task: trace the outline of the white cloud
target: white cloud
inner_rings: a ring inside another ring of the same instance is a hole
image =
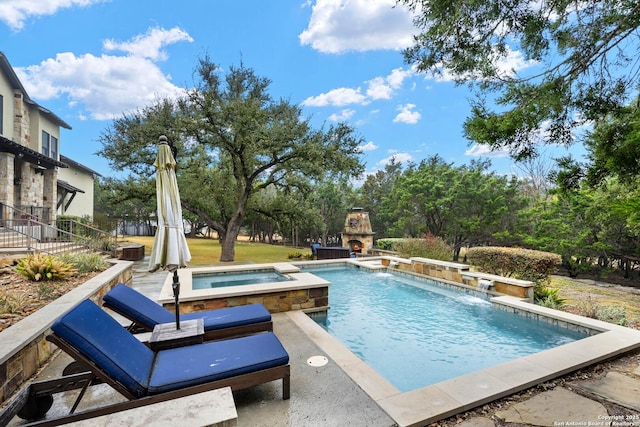
[[[367,103],[367,99],[361,92],[360,88],[355,89],[349,88],[337,88],[321,94],[317,96],[305,99],[302,103],[303,106],[322,107],[330,105],[335,106],[343,106],[351,104],[363,104]]]
[[[167,56],[162,47],[182,41],[193,42],[193,38],[185,31],[176,27],[169,30],[165,30],[161,28],[153,28],[148,30],[146,34],[135,36],[131,41],[121,42],[119,43],[112,40],[106,40],[103,44],[106,51],[123,51],[135,57],[146,58],[153,60],[165,60]]]
[[[316,0],[308,26],[298,37],[302,45],[308,45],[317,50],[324,53],[340,53],[348,51],[362,51],[384,49],[400,50],[412,45],[412,35],[414,31],[413,16],[406,8],[396,4],[396,0]]]
[[[394,90],[384,81],[386,80],[382,77],[377,77],[367,82],[369,86],[366,91],[367,96],[373,99],[390,99]]]
[[[82,7],[91,5],[97,3],[103,2],[106,0],[0,0],[0,21],[4,22],[15,31],[21,30],[24,26],[25,20],[33,16],[38,16],[51,15],[55,13],[60,9],[78,6]]]
[[[343,109],[339,114],[335,113],[329,116],[329,121],[339,122],[347,120],[352,117],[355,113],[355,110],[349,109]]]
[[[405,80],[415,75],[415,71],[412,69],[397,68],[392,70],[390,74],[384,77],[379,76],[365,82],[367,88],[364,95],[361,88],[337,88],[313,97],[309,97],[302,102],[302,106],[314,107],[337,106],[339,107],[351,104],[368,105],[372,100],[385,99],[391,99],[397,90],[401,88]]]
[[[401,112],[393,119],[393,123],[397,123],[416,124],[420,120],[421,116],[420,112],[412,111],[417,105],[411,103],[407,103],[396,108]]]
[[[378,147],[378,146],[373,143],[373,141],[370,141],[365,144],[359,147],[362,152],[373,151],[379,148]]]
[[[394,89],[399,89],[402,85],[405,79],[411,77],[416,74],[415,66],[409,69],[404,69],[400,67],[399,68],[393,69],[391,73],[386,77],[386,80],[390,86]]]
[[[496,158],[509,157],[509,152],[504,150],[500,150],[492,151],[488,145],[480,144],[474,144],[473,146],[465,151],[465,155],[469,156],[478,157],[492,157]]]
[[[407,163],[413,160],[413,158],[409,153],[403,152],[401,153],[395,153],[392,155],[379,161],[378,164],[383,166],[391,163],[391,161],[395,161],[397,163]]]
[[[87,111],[78,111],[78,117],[89,117],[93,119],[102,120],[110,119],[149,104],[161,97],[175,97],[183,90],[172,84],[169,77],[165,75],[154,61],[166,57],[161,48],[166,45],[180,41],[192,41],[191,37],[185,32],[177,28],[166,30],[156,28],[149,31],[144,36],[136,36],[130,41],[122,43],[105,42],[105,48],[109,50],[121,49],[129,54],[125,56],[84,54],[77,56],[72,52],[61,53],[36,65],[20,68],[16,68],[16,72],[30,95],[39,100],[43,100],[66,96],[71,107],[83,108]],[[145,53],[141,53],[142,47],[147,47]]]

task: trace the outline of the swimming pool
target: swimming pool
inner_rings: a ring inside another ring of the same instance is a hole
[[[442,287],[432,282],[402,275],[370,271],[353,267],[311,269],[307,270],[331,283],[329,298],[330,308],[326,316],[314,316],[316,321],[387,380],[402,392],[413,390],[588,337],[584,333],[528,318],[496,308],[486,299],[466,293]]]
[[[580,369],[640,347],[640,331],[532,304],[523,295],[507,295],[491,291],[491,303],[503,310],[536,320],[582,331],[591,336],[582,339],[403,393],[311,318],[308,313],[327,310],[333,285],[315,274],[321,269],[344,266],[384,272],[395,270],[393,274],[428,277],[427,273],[417,274],[419,269],[412,259],[381,256],[350,259],[242,265],[208,266],[178,270],[181,285],[180,308],[186,312],[212,309],[240,303],[262,302],[273,314],[275,323],[280,323],[279,335],[300,332],[313,341],[321,356],[327,356],[331,363],[321,369],[303,361],[310,354],[299,354],[293,358],[310,369],[310,381],[324,369],[331,371],[337,366],[400,426],[422,426],[451,416]],[[226,271],[256,271],[261,269],[274,270],[291,277],[291,281],[193,290],[192,277],[199,274]],[[470,293],[481,294],[478,287],[461,282],[454,276],[446,277],[455,266],[434,261],[437,273],[444,277],[433,278],[439,286],[458,288]],[[172,275],[168,273],[157,301],[170,309],[173,302]],[[310,299],[299,302],[303,293]],[[399,341],[395,347],[405,344]],[[294,354],[295,348],[287,348]],[[290,304],[282,304],[290,299]],[[303,379],[306,373],[300,372]]]
[[[202,289],[217,288],[229,286],[235,286],[250,285],[262,283],[267,283],[282,282],[290,280],[290,278],[274,270],[250,270],[241,272],[237,271],[208,273],[192,275],[192,289]]]

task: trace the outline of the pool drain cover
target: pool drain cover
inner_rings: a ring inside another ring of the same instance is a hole
[[[320,367],[325,365],[328,363],[328,359],[324,356],[311,356],[307,361],[308,365],[315,367]]]

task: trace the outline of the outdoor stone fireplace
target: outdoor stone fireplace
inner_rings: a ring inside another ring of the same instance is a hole
[[[341,236],[343,246],[350,248],[351,252],[356,253],[367,253],[367,251],[373,248],[373,237],[375,233],[372,230],[368,212],[364,212],[362,208],[353,207],[351,211],[347,213],[344,227]]]

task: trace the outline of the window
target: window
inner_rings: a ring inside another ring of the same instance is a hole
[[[56,160],[58,160],[59,150],[59,139],[42,130],[42,148],[41,153],[46,156]]]
[[[41,149],[42,154],[46,156],[50,156],[50,141],[51,137],[46,131],[42,131],[42,151]]]
[[[52,136],[51,135],[50,142],[50,157],[56,160],[58,160],[59,143],[57,138]]]
[[[3,133],[3,103],[4,103],[2,94],[1,96],[0,94],[0,135],[4,134]]]

